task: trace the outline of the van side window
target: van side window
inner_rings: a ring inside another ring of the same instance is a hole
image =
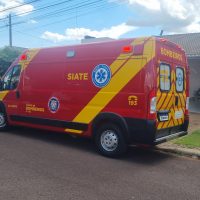
[[[183,92],[184,88],[184,72],[183,68],[177,67],[176,70],[176,88],[177,92]]]
[[[171,87],[171,74],[170,65],[163,63],[161,63],[160,66],[160,90],[163,91],[169,91]]]
[[[12,69],[9,70],[5,76],[2,81],[2,90],[13,90],[17,88],[19,81],[20,74],[21,70],[21,66],[19,65],[14,66]]]
[[[70,58],[75,56],[75,51],[73,50],[68,50],[66,55],[69,59]]]

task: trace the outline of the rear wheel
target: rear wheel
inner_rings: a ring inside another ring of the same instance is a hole
[[[8,126],[7,121],[6,114],[5,113],[0,111],[0,131],[6,130]]]
[[[110,157],[116,157],[121,155],[126,152],[127,148],[127,144],[123,135],[122,131],[120,127],[114,124],[110,123],[106,124],[103,124],[97,131],[97,133],[95,139],[96,145],[98,149],[98,150],[102,155]]]

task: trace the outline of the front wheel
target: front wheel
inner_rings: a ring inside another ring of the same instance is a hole
[[[8,126],[6,117],[5,113],[1,112],[0,113],[0,131],[2,131],[6,130]]]
[[[107,124],[103,124],[97,131],[97,133],[95,139],[96,145],[98,149],[99,152],[103,155],[109,157],[116,157],[121,155],[126,152],[127,148],[127,144],[123,135],[121,128],[114,124],[111,123]]]

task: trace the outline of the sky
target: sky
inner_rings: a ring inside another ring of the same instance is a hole
[[[8,15],[11,14],[12,24],[13,46],[32,48],[55,46],[68,45],[80,43],[83,38],[87,35],[99,38],[102,37],[109,37],[115,39],[145,36],[159,35],[162,29],[165,35],[170,34],[176,34],[200,32],[200,0],[0,0],[0,48],[9,45],[9,38]]]

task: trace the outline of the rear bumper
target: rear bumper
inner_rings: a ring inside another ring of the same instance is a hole
[[[187,131],[182,131],[180,132],[179,132],[162,137],[158,138],[157,137],[154,141],[155,146],[156,145],[161,143],[166,142],[173,139],[184,136],[185,135],[187,135]]]
[[[183,136],[187,134],[187,132],[189,121],[187,120],[181,125],[163,129],[157,130],[156,125],[156,121],[154,120],[145,120],[139,119],[125,118],[126,121],[129,133],[130,140],[130,143],[142,144],[155,145],[162,143],[175,138]]]

